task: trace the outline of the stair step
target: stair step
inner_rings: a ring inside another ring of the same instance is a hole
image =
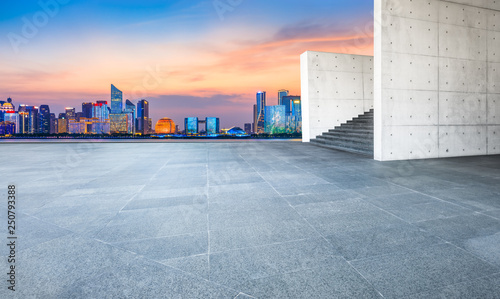
[[[373,108],[370,111],[356,117],[334,128],[311,140],[311,143],[322,147],[344,151],[366,155],[373,157],[374,141],[374,125]]]
[[[311,140],[311,143],[317,146],[325,148],[337,150],[347,152],[358,154],[370,157],[373,157],[373,150],[362,150],[350,148],[345,148],[345,147],[327,144],[321,143],[314,140]]]
[[[325,132],[321,135],[327,136],[340,137],[351,136],[359,138],[373,139],[373,132],[369,130],[364,131],[364,132],[356,130],[347,132],[346,131],[338,130],[334,130],[327,132]]]
[[[317,136],[316,139],[321,139],[335,142],[344,143],[348,143],[364,145],[369,145],[373,146],[373,139],[365,138],[361,138],[353,136],[345,136],[341,137],[337,136],[330,136],[320,135],[322,136]]]

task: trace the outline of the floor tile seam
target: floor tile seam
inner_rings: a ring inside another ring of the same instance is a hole
[[[254,297],[245,293],[240,292],[238,295],[235,295],[237,296],[232,299],[236,299],[241,295],[245,296],[249,298],[253,298],[256,299],[256,297]]]
[[[206,185],[205,190],[207,201],[207,216],[206,214],[207,220],[207,245],[208,243],[207,252],[207,257],[208,275],[208,279],[210,282],[211,268],[211,262],[210,258],[211,246],[210,239],[211,241],[210,226],[210,196],[209,191],[210,187],[209,170],[210,172],[209,165],[209,161],[210,151],[209,148],[206,152],[207,163],[205,164],[206,176]]]
[[[399,184],[389,181],[387,182],[391,184],[397,186],[401,188],[407,189],[413,192],[413,193],[417,193],[425,196],[430,197],[444,203],[446,203],[459,207],[467,209],[472,211],[474,210],[465,207],[461,205],[448,201],[432,195],[421,192]]]
[[[461,214],[448,217],[442,218],[431,219],[414,222],[411,223],[416,224],[417,224],[429,221],[433,221],[445,219],[449,219],[467,216],[476,216],[480,215],[486,217],[486,218],[490,218],[494,220],[500,220],[496,217],[483,213],[480,211],[471,210],[471,213],[469,214]]]
[[[150,258],[146,256],[126,249],[119,247],[112,245],[114,244],[104,242],[102,241],[96,240],[96,241],[114,248],[118,250],[132,254],[138,258],[140,259],[144,259],[160,266],[172,269],[180,272],[187,276],[198,279],[200,279],[211,285],[215,285],[232,291],[239,292],[241,292],[233,288],[217,282],[209,280],[199,275],[177,268],[173,266],[164,264],[161,262],[157,260]]]
[[[494,216],[487,214],[487,212],[491,212],[492,211],[498,210],[499,209],[496,209],[492,210],[488,210],[476,211],[476,213],[486,216],[493,218],[497,220],[500,220],[500,216]]]
[[[110,219],[100,230],[95,233],[95,236],[99,235],[121,212],[133,199],[137,197],[140,193],[147,185],[147,183],[141,186],[143,187],[135,193],[122,207],[114,216],[110,218]],[[158,170],[148,181],[148,183],[152,181],[152,180],[158,172],[162,170],[168,162],[171,158],[163,165]]]
[[[303,216],[287,201],[282,197],[288,204],[291,208],[295,210],[295,211],[309,226],[311,228],[329,245],[334,251],[334,247],[324,235],[320,232]],[[352,269],[364,280],[364,282],[371,286],[381,297],[383,297],[382,293],[372,284],[356,269],[342,256],[340,256],[351,268]],[[272,185],[270,186],[277,192]]]
[[[295,242],[299,242],[314,239],[322,239],[322,237],[320,236],[315,236],[317,237],[312,237],[306,238],[296,239],[279,242],[275,242],[264,244],[254,246],[250,246],[234,248],[227,249],[220,251],[214,251],[209,254],[213,255],[225,253],[238,251],[245,250],[260,249],[264,247],[274,247],[274,246],[290,244]]]
[[[417,247],[412,247],[401,250],[397,250],[389,252],[371,256],[356,259],[346,260],[351,263],[352,262],[356,263],[357,262],[361,262],[395,255],[396,254],[402,254],[406,252],[412,251],[417,252],[417,250],[423,249],[420,247],[425,247],[424,249],[435,247],[446,244],[451,244],[451,242],[445,240],[438,237],[432,235],[432,237],[434,237],[439,241],[437,242],[432,244],[420,245],[415,246]]]
[[[463,281],[435,288],[429,290],[416,293],[407,294],[406,296],[414,296],[431,292],[439,291],[440,290],[444,290],[451,287],[456,286],[462,285],[487,278],[492,277],[496,275],[500,274],[500,271],[499,273],[495,273],[493,274],[480,277],[471,279],[467,279]]]
[[[454,243],[455,242],[459,239],[455,239],[455,240],[448,242],[450,244],[456,248],[460,251],[464,252],[478,259],[492,267],[496,269],[496,272],[492,274],[491,275],[500,273],[500,265],[493,264],[474,252],[473,252],[461,247]]]
[[[179,237],[188,236],[193,236],[206,233],[206,231],[196,231],[196,232],[180,234],[169,235],[152,237],[146,238],[132,239],[117,241],[108,241],[101,239],[93,237],[93,239],[103,242],[109,243],[112,244],[121,244],[126,243],[137,242],[155,240],[166,239]]]

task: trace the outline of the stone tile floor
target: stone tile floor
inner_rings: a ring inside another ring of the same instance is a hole
[[[476,157],[382,163],[357,155],[320,148],[297,142],[148,143],[86,143],[0,144],[4,157],[0,166],[2,195],[0,216],[2,244],[7,240],[6,190],[8,184],[15,184],[18,191],[17,212],[16,293],[7,292],[6,274],[0,280],[0,298],[500,298],[500,156]],[[8,247],[1,246],[0,273],[6,273]]]

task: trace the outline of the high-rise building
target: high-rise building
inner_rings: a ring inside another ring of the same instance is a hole
[[[286,132],[286,128],[285,106],[283,105],[279,105],[275,106],[269,106],[265,107],[266,111],[265,116],[265,132],[269,134],[281,134]]]
[[[128,132],[128,122],[129,124],[128,118],[128,114],[126,113],[121,113],[117,114],[110,114],[110,133],[127,134]]]
[[[56,120],[55,113],[50,113],[50,134],[55,134],[57,133],[56,124]]]
[[[187,117],[189,118],[185,118],[185,134],[187,135],[191,135],[198,134],[199,130],[198,125],[198,117]]]
[[[302,123],[301,102],[301,96],[284,96],[282,102],[285,107],[286,123],[287,132],[292,133],[296,132],[299,133],[301,132]]]
[[[65,112],[67,119],[75,119],[76,117],[76,112],[75,110],[77,109],[70,107],[66,107],[65,110]]]
[[[143,99],[138,102],[137,107],[137,117],[136,132],[144,135],[145,134],[149,134],[151,130],[151,120],[149,117],[149,102]]]
[[[69,132],[68,131],[68,127],[69,125],[67,120],[66,113],[60,113],[57,122],[57,134],[61,134]]]
[[[86,103],[82,103],[82,113],[83,117],[88,118],[93,118],[94,116],[94,108],[93,103],[87,102]]]
[[[20,104],[18,112],[19,111],[20,118],[22,117],[22,121],[20,120],[20,133],[25,134],[33,134],[38,133],[38,126],[39,122],[38,115],[38,107],[35,106],[21,105]]]
[[[211,117],[207,117],[205,120],[205,130],[207,135],[212,135],[219,134],[220,130],[220,123],[219,118]]]
[[[253,119],[252,128],[252,132],[256,132],[256,128],[258,119],[257,106],[255,103],[253,106]]]
[[[39,128],[38,132],[42,134],[50,134],[50,109],[48,105],[41,105],[39,111],[38,117],[39,121]]]
[[[8,111],[4,112],[1,113],[4,113],[3,117],[3,121],[8,122],[14,123],[15,125],[15,133],[20,133],[19,120],[19,114],[13,111]]]
[[[107,101],[98,101],[94,104],[94,117],[99,119],[99,120],[103,122],[105,121],[109,121],[109,112],[107,104]]]
[[[15,123],[14,123],[7,121],[2,121],[4,122],[0,122],[0,135],[12,135],[16,133]]]
[[[283,105],[282,99],[284,99],[282,98],[289,95],[289,91],[284,89],[278,91],[278,105]]]
[[[111,113],[114,114],[119,114],[123,112],[123,93],[112,84],[111,87]]]
[[[129,120],[128,127],[128,134],[135,134],[136,125],[135,124],[137,116],[136,113],[136,107],[132,102],[127,99],[126,102],[125,106],[124,113],[128,114],[128,122]]]
[[[252,124],[250,123],[245,123],[244,126],[244,131],[248,134],[250,135],[252,132]]]
[[[256,96],[256,112],[257,116],[256,125],[256,133],[264,133],[265,131],[265,117],[266,97],[266,92],[258,92]]]

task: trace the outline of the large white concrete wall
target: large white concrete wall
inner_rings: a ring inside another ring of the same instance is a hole
[[[430,0],[375,0],[375,29],[374,88],[375,124],[374,157],[379,161],[477,155],[500,154],[500,1],[486,0],[456,0],[452,1]]]
[[[301,85],[302,115],[302,134],[304,142],[308,142],[312,139],[350,119],[373,108],[373,57],[369,56],[353,55],[308,51],[301,55]]]

